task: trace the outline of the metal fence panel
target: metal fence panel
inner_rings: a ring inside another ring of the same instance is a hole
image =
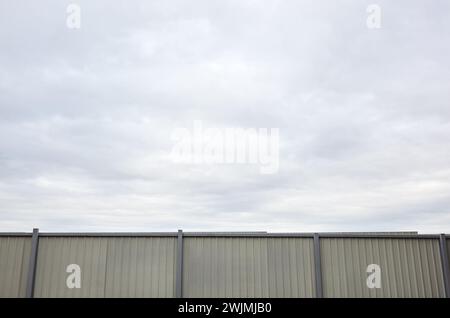
[[[445,240],[445,235],[388,235],[357,233],[344,234],[328,233],[318,235],[295,233],[272,234],[264,233],[188,233],[183,236],[177,237],[176,233],[129,233],[122,236],[118,233],[62,233],[44,233],[39,236],[34,290],[30,287],[30,296],[39,297],[276,297],[404,297],[445,297],[444,270],[447,265],[442,255],[450,257],[450,239]],[[32,242],[30,233],[0,233],[0,297],[25,297],[29,278],[34,277],[29,269]],[[78,264],[81,269],[81,288],[69,288],[66,281],[70,274],[65,271],[69,264]],[[369,275],[367,268],[371,263],[381,266],[381,288],[368,288],[366,281]],[[180,288],[176,294],[177,281]],[[317,273],[321,273],[316,283]],[[182,243],[179,250],[178,241]],[[315,272],[318,267],[323,270]]]
[[[35,290],[35,297],[173,297],[175,280],[175,238],[147,237],[42,237],[39,241],[39,248]],[[65,272],[68,264],[78,264],[81,269],[81,288],[68,288],[66,281],[70,273]]]
[[[29,260],[31,245],[31,237],[19,237],[5,236],[0,238],[0,297],[25,297],[27,276],[28,272]]]
[[[438,239],[414,238],[380,238],[376,239],[364,238],[321,238],[321,244],[324,297],[444,297],[445,295]],[[381,288],[368,289],[366,281],[369,274],[366,272],[368,264],[378,264],[381,268]]]
[[[304,238],[262,238],[240,237],[184,237],[183,283],[183,297],[312,297],[314,293],[314,272],[312,239]]]
[[[107,247],[108,242],[106,238],[66,237],[40,237],[39,244],[35,286],[34,297],[104,297]],[[66,281],[70,273],[66,272],[67,266],[71,264],[76,264],[80,266],[81,270],[81,288],[68,288]]]
[[[449,265],[450,263],[450,239],[446,239],[447,253],[448,259]]]
[[[315,293],[315,279],[313,239],[307,238],[270,238],[268,241],[268,260],[269,264],[268,268],[269,284],[269,297],[298,297],[307,298],[314,297]]]
[[[106,297],[175,297],[176,248],[176,237],[147,237],[139,238],[135,237],[133,238],[110,238],[107,259],[106,292]]]

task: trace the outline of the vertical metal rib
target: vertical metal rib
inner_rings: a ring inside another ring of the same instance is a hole
[[[314,233],[314,250],[315,272],[316,294],[316,298],[323,298],[322,279],[322,268],[321,263],[320,242],[320,238],[318,233]]]
[[[445,293],[447,298],[450,298],[450,276],[449,261],[447,251],[447,244],[445,234],[441,234],[440,237],[440,250],[442,266],[444,282],[445,289]]]
[[[178,238],[177,242],[178,246],[177,251],[177,262],[176,281],[176,298],[182,298],[182,284],[183,264],[183,234],[182,230],[178,230]]]

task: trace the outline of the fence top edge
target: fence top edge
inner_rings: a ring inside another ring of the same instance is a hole
[[[17,237],[31,237],[32,235],[32,233],[30,232],[0,232],[0,236]]]
[[[331,232],[305,233],[280,233],[258,232],[183,232],[183,237],[243,237],[266,238],[313,238],[314,234],[318,234],[320,238],[403,238],[431,238],[435,239],[440,237],[440,234],[421,234],[410,232],[396,232],[390,233],[384,232],[380,233],[370,232],[372,233],[355,232],[335,233]],[[40,232],[39,237],[178,237],[178,232]],[[21,232],[0,232],[0,237],[31,237],[33,233]],[[450,237],[450,235],[445,235],[446,239]]]

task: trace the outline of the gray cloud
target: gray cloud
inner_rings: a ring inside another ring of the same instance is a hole
[[[0,231],[28,231],[36,225],[45,231],[151,231],[183,229],[188,230],[361,231],[418,230],[424,232],[450,232],[450,61],[449,1],[377,1],[382,9],[382,29],[371,30],[366,27],[366,8],[372,1],[226,1],[56,1],[19,1],[0,1]],[[174,143],[170,134],[178,127],[191,128],[195,119],[210,127],[280,128],[280,171],[273,175],[260,175],[258,167],[250,165],[197,165],[175,164],[168,158]],[[69,30],[65,25],[67,5],[72,2],[81,4],[81,30]]]

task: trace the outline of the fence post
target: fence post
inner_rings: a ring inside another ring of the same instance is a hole
[[[183,232],[182,230],[178,230],[177,243],[177,258],[176,279],[176,298],[182,298],[182,285],[183,277],[182,279],[183,271]]]
[[[319,233],[314,233],[314,253],[315,275],[315,280],[316,298],[323,298],[322,274],[321,258],[320,245],[320,238]]]
[[[445,234],[441,234],[440,237],[440,253],[443,272],[444,285],[445,289],[445,296],[450,299],[450,275],[449,262],[447,250],[447,243]]]
[[[36,272],[37,258],[38,253],[39,235],[39,230],[38,228],[34,228],[33,230],[31,242],[31,250],[29,263],[27,280],[26,291],[26,298],[33,298],[34,294],[35,276]]]

